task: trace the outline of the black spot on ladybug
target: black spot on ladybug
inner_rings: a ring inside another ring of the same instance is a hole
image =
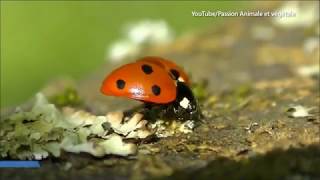
[[[125,82],[124,80],[120,79],[116,81],[117,88],[119,89],[123,89],[124,88],[126,83]]]
[[[171,79],[176,80],[177,80],[174,75],[170,72],[168,73],[171,78]]]
[[[151,74],[153,71],[152,67],[150,65],[144,64],[143,64],[141,68],[142,68],[142,71],[146,74]]]
[[[161,91],[160,87],[158,85],[154,85],[153,84],[152,89],[153,94],[157,96],[160,95]]]
[[[170,71],[173,76],[174,76],[174,80],[177,80],[179,78],[180,74],[177,70],[173,69],[170,70]]]

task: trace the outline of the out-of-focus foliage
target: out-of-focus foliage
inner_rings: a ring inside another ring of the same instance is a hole
[[[77,91],[73,88],[66,88],[64,91],[59,94],[53,95],[55,96],[50,97],[50,102],[51,102],[59,107],[68,106],[76,106],[81,105],[82,102],[79,96]]]
[[[207,88],[208,84],[208,81],[206,80],[201,80],[203,81],[196,82],[192,84],[192,90],[196,98],[200,101],[204,101],[206,97],[210,96],[209,95],[209,92]]]
[[[176,36],[186,31],[192,31],[192,29],[198,29],[205,25],[223,21],[224,18],[201,18],[192,16],[192,10],[200,11],[205,9],[216,10],[229,10],[242,8],[247,4],[238,2],[236,7],[232,2],[140,2],[91,1],[1,1],[1,107],[17,104],[25,100],[39,90],[48,80],[66,75],[76,78],[80,78],[91,71],[100,67],[104,64],[108,48],[112,42],[123,36],[122,31],[127,23],[133,24],[142,20],[164,20],[173,30]]]

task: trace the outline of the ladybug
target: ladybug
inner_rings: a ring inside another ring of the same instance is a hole
[[[187,83],[185,84],[190,85],[190,82],[188,76],[181,67],[171,61],[170,60],[159,57],[153,56],[148,56],[137,60],[139,61],[152,63],[157,65],[160,66],[165,69],[174,80],[178,80],[176,81]]]
[[[141,101],[150,109],[164,109],[165,115],[163,116],[174,117],[183,120],[195,119],[198,112],[198,107],[197,102],[189,86],[190,85],[190,81],[187,75],[182,68],[169,60],[158,57],[149,56],[139,59],[132,63],[126,64],[112,71],[104,80],[100,89],[103,94],[109,96],[115,96],[124,97]]]

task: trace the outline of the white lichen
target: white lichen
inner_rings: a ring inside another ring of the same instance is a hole
[[[110,136],[109,136],[107,140],[105,141],[100,142],[98,145],[102,147],[105,151],[105,154],[115,154],[123,156],[127,156],[128,155],[136,152],[137,151],[137,147],[135,144],[129,143],[125,143],[124,144],[123,139],[121,136],[114,134]],[[122,148],[119,148],[120,147]]]
[[[304,48],[305,53],[310,54],[314,52],[319,51],[320,46],[319,37],[311,37],[307,38],[304,42],[303,48]]]
[[[150,125],[151,129],[154,129],[155,133],[156,136],[160,138],[163,138],[173,136],[174,132],[170,130],[169,131],[168,125],[169,127],[168,123],[167,123],[163,120],[157,120],[157,121],[151,124]]]
[[[287,111],[289,113],[289,117],[296,118],[300,118],[311,117],[314,115],[310,114],[310,111],[314,109],[315,108],[310,107],[312,108],[307,108],[301,105],[298,105],[290,107]]]
[[[297,73],[302,76],[305,77],[316,77],[318,76],[319,78],[320,74],[320,71],[319,73],[320,68],[319,64],[314,64],[312,65],[308,65],[302,66],[297,68]]]
[[[142,115],[137,113],[131,117],[127,117],[123,119],[123,112],[113,112],[109,113],[105,116],[97,116],[88,112],[71,108],[65,108],[61,111],[53,104],[49,103],[44,95],[40,93],[36,95],[36,100],[34,105],[30,112],[19,111],[9,117],[8,122],[13,123],[12,125],[6,122],[0,122],[9,127],[2,127],[0,133],[13,139],[12,143],[6,139],[0,138],[0,145],[5,147],[0,148],[0,153],[1,157],[13,156],[22,159],[35,159],[39,160],[44,159],[51,155],[59,157],[62,149],[67,152],[78,153],[84,152],[99,157],[109,154],[124,156],[135,154],[137,150],[137,145],[132,143],[126,143],[123,139],[132,138],[145,138],[152,134],[146,127],[147,121],[142,119]],[[18,148],[20,144],[24,146],[30,146],[30,149],[26,148],[26,150],[17,152],[12,151],[11,145]],[[20,139],[25,137],[31,140],[26,142]],[[12,132],[11,125],[15,126]],[[23,121],[28,121],[28,125]]]
[[[171,29],[168,25],[165,20],[145,20],[129,24],[125,30],[125,37],[117,41],[110,46],[107,51],[106,60],[113,62],[117,62],[127,58],[135,56],[139,54],[146,46],[159,45],[168,43],[172,41],[173,34]]]
[[[114,134],[111,135],[106,137],[105,138],[105,139],[98,141],[86,141],[82,143],[77,142],[73,139],[69,137],[64,139],[61,144],[62,147],[64,151],[75,153],[86,152],[98,157],[101,157],[107,154],[111,154],[123,156],[128,156],[128,155],[136,153],[137,148],[135,144],[127,143],[123,142],[123,138],[121,136]]]
[[[127,31],[128,39],[137,44],[143,44],[147,43],[154,44],[162,44],[170,42],[172,39],[172,32],[167,23],[163,20],[151,21],[153,20],[144,20],[139,22],[133,23],[128,26]]]
[[[185,134],[192,133],[195,126],[195,124],[193,120],[188,120],[186,121],[180,125],[179,130],[181,132]]]
[[[144,119],[142,114],[136,113],[129,117],[124,115],[123,112],[110,112],[105,115],[98,116],[86,111],[76,109],[69,107],[65,107],[60,110],[53,104],[49,103],[45,96],[40,93],[37,94],[35,103],[31,111],[26,111],[19,110],[5,120],[0,122],[0,157],[8,157],[20,159],[34,159],[39,160],[44,159],[50,156],[59,157],[62,151],[73,153],[88,153],[94,156],[99,157],[110,154],[122,156],[134,155],[137,151],[137,144],[126,142],[125,139],[143,139],[154,134],[159,138],[172,136],[178,133],[191,133],[194,127],[194,120],[182,122],[177,120],[165,121],[160,119],[150,123]]]
[[[133,117],[129,118],[130,119],[123,118],[123,113],[121,112],[113,112],[106,115],[107,119],[110,124],[112,129],[117,133],[122,135],[126,138],[145,138],[150,135],[151,135],[151,132],[146,128],[147,120],[143,120],[143,115],[139,113],[134,114]]]
[[[140,52],[141,48],[138,45],[131,41],[127,39],[122,39],[112,44],[111,47],[108,48],[107,53],[107,60],[112,60],[110,61],[114,62],[120,61],[128,57],[132,57],[136,55]]]
[[[195,124],[194,120],[189,120],[182,122],[177,120],[167,121],[161,120],[157,120],[157,121],[149,125],[151,129],[153,129],[157,137],[162,138],[173,136],[173,135],[181,133],[185,134],[192,133],[194,128],[195,128]]]
[[[248,125],[248,126],[244,128],[248,133],[253,133],[254,131],[254,127],[259,126],[259,124],[257,122],[253,122]]]

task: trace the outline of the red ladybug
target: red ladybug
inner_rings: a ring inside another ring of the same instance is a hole
[[[120,96],[142,101],[150,104],[161,105],[165,105],[171,108],[168,112],[170,111],[174,114],[178,114],[179,118],[184,119],[184,116],[192,115],[197,112],[197,103],[188,85],[190,81],[186,74],[181,68],[171,61],[158,57],[145,57],[132,63],[126,64],[116,69],[109,75],[105,78],[100,89],[103,94],[110,96]]]
[[[171,61],[170,60],[159,57],[153,56],[147,56],[136,61],[138,62],[140,61],[145,62],[149,62],[157,65],[163,68],[170,74],[173,79],[178,81],[186,83],[188,85],[190,85],[190,82],[187,73],[185,73],[183,69],[176,64]]]
[[[149,56],[150,57],[145,57],[138,60],[134,63],[127,64],[115,70],[105,79],[101,88],[101,92],[106,95],[117,96],[121,96],[144,101],[147,102],[159,103],[160,104],[172,102],[176,99],[176,88],[175,81],[186,82],[184,83],[189,84],[189,79],[186,73],[178,66],[174,63],[168,60],[159,57],[155,57]]]
[[[138,61],[136,62],[124,65],[117,69],[113,71],[110,75],[105,78],[101,87],[101,92],[106,95],[127,97],[130,98],[147,102],[162,104],[168,103],[174,101],[176,98],[176,85],[175,83],[168,74],[166,70],[159,66],[149,62]]]

